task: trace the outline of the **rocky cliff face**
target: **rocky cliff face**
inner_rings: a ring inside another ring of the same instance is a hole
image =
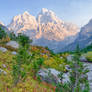
[[[73,43],[62,49],[62,51],[70,51],[75,50],[77,44],[79,44],[79,45],[81,49],[84,48],[92,43],[92,20],[91,20],[87,23],[89,24],[83,25],[85,26],[81,28],[79,33],[76,39]],[[65,49],[66,48],[68,49]]]

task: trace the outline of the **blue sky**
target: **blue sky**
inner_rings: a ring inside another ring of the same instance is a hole
[[[15,15],[23,13],[24,11],[28,11],[31,14],[35,16],[40,12],[41,8],[46,8],[54,11],[58,17],[67,22],[72,22],[80,26],[82,26],[88,22],[92,17],[92,0],[0,0],[0,21],[1,21],[5,24],[7,25]]]

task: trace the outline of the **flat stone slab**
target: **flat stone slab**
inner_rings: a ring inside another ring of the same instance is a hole
[[[16,55],[18,53],[14,51],[12,52],[11,53],[11,54]]]
[[[3,47],[0,47],[0,51],[5,52],[7,51],[7,49]]]
[[[0,75],[2,72],[5,76],[7,73],[7,72],[0,68]]]
[[[11,41],[9,42],[5,45],[10,46],[16,49],[19,48],[19,44],[15,41]]]

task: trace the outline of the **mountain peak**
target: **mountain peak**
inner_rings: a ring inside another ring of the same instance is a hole
[[[26,11],[22,14],[25,15],[30,15],[28,11]]]
[[[14,34],[15,32],[15,34],[20,33],[26,32],[27,29],[27,31],[30,30],[36,30],[37,28],[37,22],[35,17],[30,14],[26,11],[22,14],[20,14],[14,17],[13,18],[11,22],[8,26],[8,29],[11,30],[15,30]]]
[[[55,13],[51,10],[46,9],[48,8],[42,8],[40,13],[45,14],[43,13],[54,14],[55,16]]]
[[[44,8],[43,7],[41,11],[44,12],[48,12],[48,9]]]
[[[51,23],[56,23],[54,24],[58,23],[62,23],[62,22],[56,15],[52,10],[49,10],[45,8],[42,8],[41,12],[38,14],[37,19],[38,22],[44,24],[46,24],[50,22]]]

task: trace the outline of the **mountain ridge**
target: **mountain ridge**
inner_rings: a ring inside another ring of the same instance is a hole
[[[75,50],[77,45],[79,45],[80,49],[82,49],[86,47],[91,44],[92,44],[92,18],[88,23],[81,28],[79,33],[77,37],[74,42],[70,44],[61,50],[62,51],[71,51]],[[66,48],[66,49],[65,50],[65,48]]]

